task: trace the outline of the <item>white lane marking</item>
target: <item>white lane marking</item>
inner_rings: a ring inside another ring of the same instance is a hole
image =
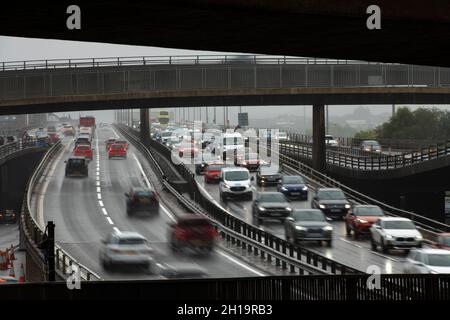
[[[41,196],[39,197],[38,204],[38,222],[43,228],[45,224],[44,215],[44,200],[47,189],[51,179],[49,177],[53,176],[54,173],[56,169],[57,165],[61,160],[62,157],[65,153],[68,148],[71,144],[72,143],[68,143],[58,157],[54,162],[47,176],[44,181],[41,191]]]
[[[99,175],[98,177],[97,175],[96,180],[99,181],[100,179]]]
[[[363,247],[348,240],[344,238],[340,237],[340,240],[347,243],[357,247],[359,248],[363,248]]]
[[[117,227],[113,227],[113,228],[116,232],[120,233],[120,231]]]
[[[120,137],[114,129],[114,128],[111,127],[111,129],[116,138],[120,138]]]
[[[114,223],[110,217],[106,217],[106,218],[111,225],[115,224]]]
[[[216,252],[224,257],[229,260],[247,270],[259,276],[266,276],[265,274],[254,269],[249,266],[242,263],[236,259],[230,256],[224,252],[220,250],[216,250]]]
[[[99,176],[100,174],[99,170],[98,172],[97,170],[96,175]]]
[[[151,184],[147,176],[144,171],[142,166],[139,160],[135,154],[133,152],[132,154],[136,162],[141,173],[148,188],[151,188]],[[175,223],[176,219],[173,214],[169,212],[169,210],[162,205],[160,203],[160,207],[165,213],[169,218],[171,220]]]
[[[390,260],[394,262],[399,262],[399,261],[388,256],[386,256],[377,252],[376,252],[372,250],[370,252],[373,254],[377,255],[386,259]]]
[[[102,211],[105,216],[109,215],[108,214],[108,213],[104,207],[102,207]]]
[[[96,186],[100,186],[100,181],[96,181]]]
[[[98,200],[101,200],[102,199],[101,194],[102,193],[97,193]]]
[[[104,207],[104,205],[103,201],[99,200],[98,202],[100,206],[100,207]]]
[[[100,193],[101,192],[101,188],[99,187],[97,187],[97,192]]]

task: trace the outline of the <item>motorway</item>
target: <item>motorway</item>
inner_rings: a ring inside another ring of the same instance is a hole
[[[356,240],[346,235],[345,225],[343,221],[332,221],[334,229],[333,244],[331,248],[319,245],[317,242],[303,242],[308,248],[329,258],[357,269],[366,272],[368,267],[374,265],[379,267],[381,273],[402,273],[402,265],[406,255],[401,251],[392,250],[390,254],[384,254],[372,251],[370,245],[369,238],[363,238]],[[203,176],[196,175],[196,179],[202,192],[231,214],[242,219],[248,223],[255,224],[252,215],[252,201],[244,200],[236,200],[224,202],[220,201],[219,188],[217,184],[205,184]],[[285,240],[284,227],[280,222],[272,221],[265,221],[260,227],[262,230],[267,231]],[[308,201],[291,201],[292,208],[310,208],[311,199],[314,197],[314,191],[309,187]],[[254,187],[254,198],[257,191],[276,191],[276,187],[272,186],[257,187],[255,178],[255,182],[252,182]],[[188,165],[191,171],[195,172],[195,165]],[[255,177],[255,172],[251,174]]]
[[[72,138],[63,138],[64,149],[53,164],[48,175],[48,181],[37,204],[39,221],[53,221],[56,226],[56,242],[79,262],[106,280],[153,279],[162,277],[157,274],[152,274],[141,268],[130,268],[111,271],[105,271],[101,265],[99,254],[102,239],[115,228],[121,231],[136,231],[145,236],[155,251],[155,259],[157,263],[188,262],[197,264],[207,271],[209,277],[222,277],[227,278],[236,277],[261,276],[265,275],[262,271],[245,263],[219,248],[208,257],[201,257],[183,254],[173,254],[167,244],[167,223],[174,219],[173,213],[162,203],[159,216],[137,216],[129,218],[126,214],[124,193],[132,186],[143,186],[151,184],[145,172],[152,172],[149,166],[134,147],[130,145],[127,159],[108,159],[104,142],[109,137],[118,137],[118,133],[110,127],[104,127],[97,130],[93,141],[94,159],[89,165],[89,178],[64,178],[65,160],[70,156],[73,148]]]

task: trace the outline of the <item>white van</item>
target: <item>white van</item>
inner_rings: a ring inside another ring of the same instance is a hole
[[[219,179],[220,179],[219,187],[220,197],[221,201],[225,201],[229,198],[236,197],[243,197],[252,200],[253,198],[253,189],[251,182],[255,179],[250,174],[249,170],[245,168],[234,167],[234,168],[228,167],[230,168],[222,168]]]

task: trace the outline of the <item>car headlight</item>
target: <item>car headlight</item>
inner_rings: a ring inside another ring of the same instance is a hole
[[[295,226],[296,231],[297,230],[301,230],[302,231],[306,230],[306,228],[302,226]]]
[[[264,211],[267,210],[263,207],[259,206],[258,208],[260,211]]]
[[[351,207],[351,205],[349,204],[345,204],[345,208],[348,209],[352,208]]]
[[[224,187],[228,189],[230,189],[230,186],[226,184],[223,184]]]
[[[305,186],[301,189],[304,191],[308,190],[308,188],[309,187]]]
[[[418,240],[422,240],[423,238],[424,237],[420,234],[416,235],[415,239]]]
[[[363,219],[357,219],[356,221],[360,223],[367,223],[369,222]]]
[[[393,236],[388,234],[386,235],[386,239],[391,240],[393,239]]]
[[[285,191],[289,191],[288,190],[287,188],[283,186],[282,188],[281,186],[281,190]]]
[[[327,207],[323,204],[319,204],[319,208],[321,209],[325,209]]]
[[[292,211],[292,208],[288,207],[286,207],[285,210],[288,211]]]
[[[333,229],[333,227],[331,226],[327,226],[323,227],[323,230],[328,231],[332,231]]]

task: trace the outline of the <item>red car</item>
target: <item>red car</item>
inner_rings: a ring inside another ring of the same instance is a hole
[[[93,149],[88,145],[79,145],[75,148],[74,152],[74,156],[78,156],[90,159],[91,161],[93,158]]]
[[[108,151],[111,145],[115,143],[116,139],[114,138],[108,138],[110,139],[106,140],[106,151]]]
[[[129,143],[127,141],[123,140],[117,140],[113,143],[115,144],[122,145],[126,148],[127,151],[129,147]]]
[[[384,212],[380,207],[373,205],[355,205],[347,214],[344,219],[345,220],[346,230],[347,235],[350,235],[352,231],[355,238],[362,234],[370,234],[370,229],[375,222],[381,217],[385,216]]]
[[[125,145],[121,144],[112,144],[109,149],[108,152],[108,158],[110,159],[114,157],[120,157],[127,158],[127,148]]]
[[[436,247],[442,249],[450,250],[450,233],[443,233],[439,234],[436,243],[433,245]]]
[[[220,177],[220,173],[222,168],[225,168],[225,164],[221,163],[211,163],[213,164],[208,164],[208,165],[205,171],[204,178],[205,183],[218,182]]]
[[[189,155],[194,158],[198,156],[199,149],[193,146],[193,144],[182,144],[184,145],[180,145],[178,149],[178,154],[181,159],[184,155]]]
[[[208,253],[212,251],[214,247],[219,234],[214,227],[209,219],[204,216],[197,214],[184,214],[186,215],[179,216],[177,222],[171,223],[169,226],[169,239],[172,250],[179,250],[185,248],[189,248],[198,251],[202,251]]]
[[[60,139],[59,135],[56,133],[48,133],[48,136],[51,142],[51,143],[55,143],[59,141]]]

